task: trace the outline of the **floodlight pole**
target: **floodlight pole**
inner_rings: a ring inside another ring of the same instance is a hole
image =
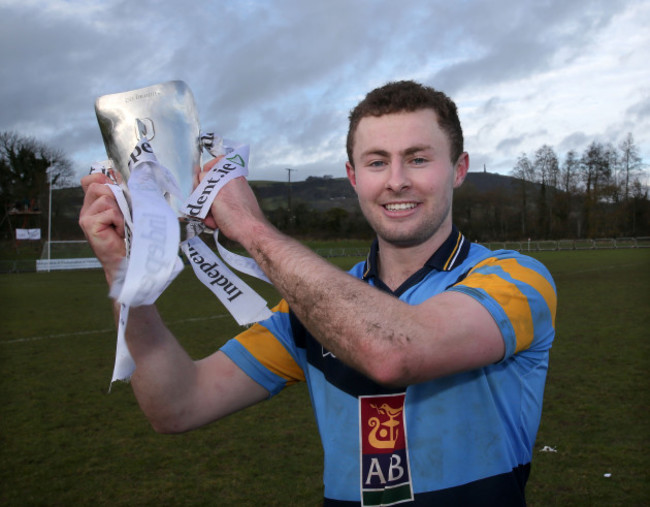
[[[51,166],[48,168],[49,186],[49,192],[48,215],[48,246],[47,250],[48,260],[48,267],[47,271],[50,272],[51,256],[51,222],[52,200],[52,170],[51,172],[52,167]]]
[[[288,173],[288,209],[289,215],[291,218],[291,173],[292,171],[296,171],[296,169],[289,168],[285,168]]]

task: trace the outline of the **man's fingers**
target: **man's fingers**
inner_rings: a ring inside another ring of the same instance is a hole
[[[108,282],[111,286],[113,278],[126,254],[125,241],[125,221],[114,194],[110,187],[105,184],[113,182],[108,177],[100,173],[93,173],[82,178],[82,187],[85,193],[84,200],[79,219],[79,224],[104,269]]]
[[[91,203],[95,200],[102,196],[106,196],[111,197],[112,195],[114,201],[114,195],[111,189],[105,184],[100,182],[93,181],[88,183],[84,189],[85,194],[84,197],[84,204]]]
[[[113,206],[117,208],[118,206],[114,196],[110,188],[104,184],[96,183],[90,183],[86,188],[82,207],[80,215],[80,225],[81,223],[81,219],[97,213],[106,207]],[[101,201],[100,208],[96,206],[97,201]]]
[[[221,156],[216,157],[207,162],[203,167],[201,171],[198,175],[198,182],[197,184],[201,182],[206,175],[225,155],[221,155]]]
[[[88,189],[92,184],[97,183],[102,184],[109,183],[113,183],[107,176],[103,174],[98,172],[84,176],[81,180],[81,185],[85,194]]]
[[[87,185],[79,221],[81,227],[87,235],[91,235],[100,233],[109,227],[114,228],[116,233],[122,237],[124,236],[124,218],[111,189],[102,183],[94,182]]]
[[[101,195],[88,207],[88,215],[93,217],[97,215],[97,219],[100,223],[114,226],[123,230],[124,224],[124,218],[122,213],[114,198],[111,196]]]

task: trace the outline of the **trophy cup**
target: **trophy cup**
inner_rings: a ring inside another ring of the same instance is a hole
[[[125,219],[126,268],[111,288],[111,296],[121,304],[115,365],[112,381],[130,378],[135,366],[126,345],[125,336],[129,307],[154,303],[184,266],[178,255],[179,246],[188,257],[197,276],[220,300],[241,326],[268,318],[271,314],[265,300],[235,275],[198,237],[204,229],[201,220],[212,203],[206,198],[232,178],[247,174],[248,146],[235,148],[223,146],[223,138],[216,145],[214,134],[201,135],[198,117],[192,93],[183,81],[171,81],[131,91],[101,96],[95,101],[95,110],[108,159],[101,169],[110,169],[120,182],[111,186]],[[214,156],[223,154],[222,149],[229,155],[210,170],[215,173],[214,180],[205,177],[196,191],[201,194],[198,199],[203,215],[194,212],[197,208],[193,201],[201,170],[201,151],[203,147]],[[268,281],[261,269],[250,259],[240,260],[239,256],[226,252],[236,269]],[[187,240],[180,242],[179,220],[186,220]],[[172,176],[176,180],[174,185],[167,185]],[[156,155],[150,161],[144,153]],[[196,265],[199,253],[201,261]]]
[[[95,101],[95,110],[107,155],[113,167],[127,182],[130,176],[129,157],[139,140],[145,136],[152,148],[158,161],[174,175],[181,190],[181,198],[185,199],[190,195],[197,182],[200,171],[201,148],[199,119],[191,89],[182,81],[171,81],[135,90],[102,96]],[[168,196],[169,202],[180,217],[180,204]]]

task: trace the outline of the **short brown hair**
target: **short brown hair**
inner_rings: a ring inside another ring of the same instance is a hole
[[[456,162],[464,150],[463,134],[455,103],[444,93],[412,81],[398,81],[389,83],[370,92],[366,96],[351,112],[349,116],[349,127],[346,146],[349,162],[354,166],[352,155],[356,130],[362,118],[370,116],[378,117],[389,114],[404,112],[412,112],[424,109],[432,109],[436,114],[440,128],[446,133],[450,142],[450,154],[452,158],[452,164]]]

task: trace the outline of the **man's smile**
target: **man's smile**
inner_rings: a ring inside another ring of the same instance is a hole
[[[412,209],[418,206],[418,203],[414,202],[402,202],[398,203],[389,203],[384,205],[384,208],[389,211],[402,211]]]

